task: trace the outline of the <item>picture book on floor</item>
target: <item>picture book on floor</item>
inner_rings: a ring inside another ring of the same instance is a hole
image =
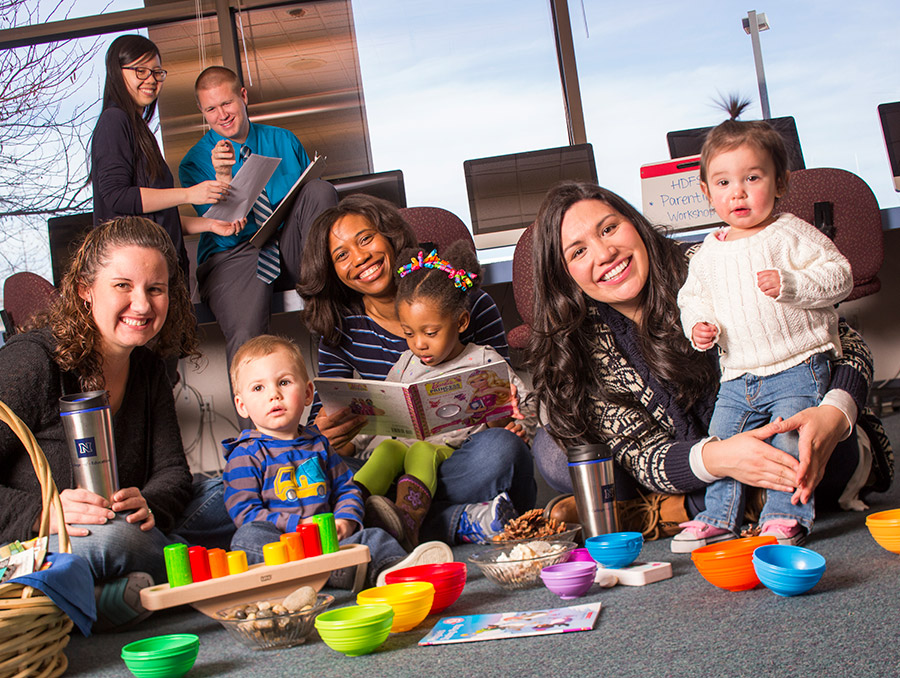
[[[426,636],[419,641],[418,645],[429,645],[478,641],[592,630],[594,628],[601,609],[601,602],[565,607],[532,611],[471,615],[442,618]]]
[[[347,406],[355,414],[367,415],[368,421],[361,433],[408,438],[425,439],[440,433],[509,417],[513,412],[507,363],[502,361],[472,368],[465,368],[421,381],[407,384],[393,382],[357,379],[317,378],[314,382],[326,413],[330,414]]]

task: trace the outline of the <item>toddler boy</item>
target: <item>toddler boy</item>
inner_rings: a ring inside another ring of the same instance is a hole
[[[295,531],[298,524],[310,521],[314,514],[333,512],[339,542],[365,544],[370,550],[369,583],[381,585],[387,571],[418,564],[447,562],[453,559],[449,546],[440,542],[425,542],[408,554],[393,537],[379,528],[362,528],[363,506],[360,489],[353,483],[351,471],[314,426],[299,426],[304,410],[312,402],[313,390],[300,349],[289,339],[264,334],[243,344],[233,358],[230,371],[236,409],[239,415],[252,421],[254,429],[242,431],[237,437],[223,441],[227,463],[224,475],[226,509],[238,528],[231,542],[231,550],[244,550],[250,564],[263,562],[263,545],[278,541],[282,533]],[[333,587],[348,588],[352,582],[350,572],[339,570],[334,572],[328,583]]]

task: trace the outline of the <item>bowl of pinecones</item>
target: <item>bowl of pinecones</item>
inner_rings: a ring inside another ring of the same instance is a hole
[[[503,532],[493,537],[493,543],[498,544],[511,544],[535,541],[576,541],[581,531],[580,525],[570,528],[567,524],[545,516],[542,509],[535,508],[506,523]]]

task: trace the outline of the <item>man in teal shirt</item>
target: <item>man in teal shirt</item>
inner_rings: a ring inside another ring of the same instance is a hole
[[[250,122],[247,107],[247,94],[235,72],[220,66],[204,69],[194,85],[199,107],[211,129],[188,152],[180,164],[179,177],[182,185],[193,185],[210,178],[230,182],[248,156],[254,153],[282,160],[264,189],[272,210],[279,204],[310,162],[308,155],[294,134],[284,129]],[[245,228],[234,236],[222,236],[207,232],[202,234],[199,242],[197,277],[200,297],[212,310],[225,337],[228,365],[239,347],[249,339],[268,332],[273,284],[258,274],[260,251],[248,242],[259,227],[261,219],[255,208],[248,216]],[[322,211],[337,204],[337,193],[330,183],[315,179],[303,187],[280,231],[267,245],[277,245],[281,280],[293,288],[297,281],[303,246],[309,227]],[[194,205],[201,216],[210,205]]]

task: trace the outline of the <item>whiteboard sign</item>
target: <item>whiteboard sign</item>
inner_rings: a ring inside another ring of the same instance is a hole
[[[704,227],[721,221],[700,188],[700,155],[681,158],[644,165],[640,168],[643,209],[644,216],[653,224],[666,225],[677,231]]]

